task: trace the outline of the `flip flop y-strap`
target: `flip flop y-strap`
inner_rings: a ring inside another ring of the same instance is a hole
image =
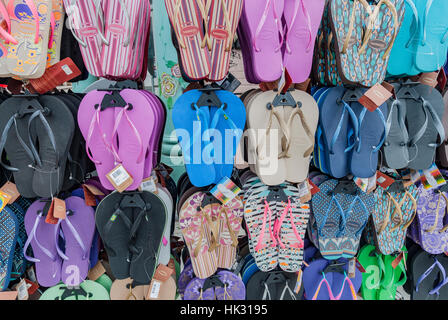
[[[83,252],[82,260],[83,258],[83,260],[87,259],[90,252],[90,248],[82,241],[81,237],[76,229],[71,222],[68,215],[64,220],[66,223],[70,231],[81,248]],[[57,251],[60,257],[66,260],[70,259],[60,250],[60,249],[58,245],[59,232],[59,228],[62,221],[60,218],[55,229],[58,230],[55,232],[56,236],[55,238]]]
[[[283,249],[286,247],[282,241],[281,240],[280,235],[280,231],[285,218],[289,214],[290,223],[293,230],[295,236],[299,243],[293,247],[299,248],[303,248],[304,246],[304,242],[299,233],[294,222],[294,218],[292,214],[292,207],[290,197],[288,197],[288,203],[285,207],[281,216],[279,220],[278,219],[274,230],[274,234],[277,239],[278,243],[282,248]]]
[[[217,247],[218,246],[218,242],[216,238],[219,235],[213,231],[216,229],[213,226],[213,222],[212,222],[210,217],[207,213],[204,208],[200,207],[201,217],[204,220],[201,226],[201,232],[199,238],[197,242],[198,245],[196,247],[193,252],[193,256],[196,257],[198,256],[202,247],[202,241],[204,237],[206,237],[209,244],[209,248],[208,251],[210,252],[214,251]],[[206,228],[204,227],[207,227],[208,234],[206,234]]]
[[[378,231],[377,232],[378,235],[382,233],[387,227],[389,225],[390,221],[394,215],[398,212],[402,213],[401,212],[401,206],[393,196],[387,191],[385,191],[385,192],[388,197],[386,212],[385,217]],[[395,207],[395,211],[391,212],[391,204],[393,203]]]
[[[447,282],[446,272],[445,269],[441,263],[434,257],[435,262],[419,277],[416,284],[415,291],[417,292],[419,291],[419,287],[422,281],[428,277],[432,272],[435,269],[436,265],[439,269],[441,273],[443,278],[441,282],[430,291],[429,291],[428,295],[432,295],[437,294],[438,296],[440,288]]]
[[[304,0],[295,0],[294,7],[294,11],[293,20],[292,18],[291,24],[286,35],[286,49],[289,54],[292,52],[290,48],[289,41],[289,35],[296,21],[299,10],[299,5],[301,8],[302,12],[305,16],[306,21],[307,25],[307,29],[309,37],[308,38],[308,42],[306,52],[310,52],[309,51],[313,42],[312,36],[312,32],[311,19],[309,13],[304,4]]]
[[[365,8],[368,12],[370,16],[372,13],[370,6],[367,2],[366,0],[354,0],[351,13],[349,27],[343,46],[341,52],[342,54],[346,54],[348,49],[351,38],[354,31],[354,26],[356,19],[356,10],[358,3],[361,3]],[[331,41],[328,41],[328,45],[330,45]],[[359,51],[358,54],[360,54]]]
[[[345,214],[338,200],[337,200],[335,195],[333,195],[330,201],[325,214],[322,222],[318,229],[318,234],[323,237],[322,230],[325,225],[330,213],[332,206],[333,202],[335,203],[338,210],[342,219],[342,225],[339,226],[339,231],[336,237],[339,237],[343,232],[345,228],[346,220]]]
[[[273,214],[268,202],[264,199],[265,206],[263,218],[262,223],[262,228],[257,240],[257,244],[255,248],[255,251],[259,251],[266,247],[267,244],[264,241],[266,226],[267,219],[269,218],[269,230],[270,236],[272,240],[272,247],[276,247],[277,245],[277,241],[273,231],[272,230],[271,226],[272,222],[272,216]]]
[[[277,120],[279,124],[281,130],[285,139],[285,143],[282,138],[282,152],[278,156],[279,159],[286,157],[285,147],[289,144],[290,136],[289,130],[287,129],[287,125],[281,115],[276,111],[275,107],[271,107],[269,119],[267,128],[265,132],[265,136],[259,142],[257,146],[256,152],[259,157],[260,155],[260,151],[265,145],[267,140],[270,135],[271,128],[272,128],[273,121],[274,115]],[[265,155],[261,154],[260,160],[265,160]]]
[[[416,146],[417,142],[423,137],[425,132],[426,132],[428,125],[429,116],[428,115],[428,111],[427,109],[423,107],[425,118],[425,120],[423,124],[419,130],[418,130],[414,136],[409,139],[409,143],[408,147],[411,147]]]
[[[104,227],[104,234],[103,239],[106,243],[109,236],[112,232],[112,228],[117,218],[121,218],[122,221],[130,231],[132,227],[132,223],[130,219],[126,216],[124,211],[120,208],[118,204],[114,212],[111,216],[111,217],[107,222]],[[111,255],[116,256],[115,252],[113,248],[108,246],[108,251],[112,253]],[[128,257],[128,261],[130,261],[130,257]]]
[[[43,110],[36,110],[30,117],[28,121],[28,135],[30,147],[38,166],[42,166],[42,162],[40,158],[39,154],[32,140],[31,135],[30,129],[31,127],[31,123],[35,118],[39,118],[44,127],[46,132],[47,132],[51,145],[53,148],[57,156],[56,163],[59,164],[59,155],[56,148],[56,140],[53,132],[51,128],[42,111]]]
[[[403,112],[403,104],[398,100],[394,100],[391,105],[390,110],[390,112],[386,121],[386,131],[385,136],[387,137],[389,134],[392,123],[393,118],[392,116],[395,108],[397,109],[398,115],[398,120],[399,126],[404,136],[405,143],[407,144],[409,140],[409,136],[405,121],[405,112]],[[383,146],[389,146],[389,143],[386,141]]]
[[[221,5],[222,13],[224,17],[225,24],[224,28],[226,29],[227,33],[227,37],[225,43],[225,51],[228,52],[232,49],[232,43],[233,39],[231,36],[232,34],[231,21],[228,8],[226,6],[226,1],[222,0]],[[202,12],[203,16],[205,11],[205,14],[206,18],[207,17],[205,26],[206,25],[207,27],[210,17],[208,14],[211,6],[211,0],[208,0],[205,9],[202,4],[201,1],[197,1],[198,5],[200,9],[203,13]],[[210,37],[206,34],[204,38],[204,42],[206,40],[209,51],[213,50],[212,49],[212,42]]]
[[[398,18],[398,14],[394,4],[389,1],[391,0],[380,0],[376,6],[372,14],[370,15],[366,33],[365,34],[363,43],[358,53],[360,56],[364,52],[369,42],[376,27],[376,24],[381,6],[383,3],[387,6],[392,13],[394,21],[394,32],[389,44],[382,58],[385,61],[389,56],[396,38],[398,34],[400,27]]]
[[[79,18],[80,10],[78,9],[77,2],[80,0],[74,0],[70,5],[65,7],[67,14],[69,18],[68,21],[69,27],[74,37],[81,46],[85,48],[87,47],[87,43],[77,36],[75,30],[80,29],[79,26],[75,26],[72,24],[79,24]],[[94,4],[96,12],[96,18],[100,18],[100,21],[103,27],[104,25],[104,18],[102,14],[100,14],[102,11],[100,1],[96,0],[92,0],[93,5]],[[101,40],[105,45],[110,45],[99,26],[94,22],[93,26],[96,30],[97,34],[99,35]],[[98,19],[93,19],[96,20]]]
[[[285,285],[283,290],[282,291],[280,298],[280,300],[283,300],[287,292],[290,296],[292,301],[293,300],[297,300],[296,296],[289,286],[288,282],[289,281],[285,280]]]
[[[292,126],[293,120],[295,116],[299,116],[301,122],[306,134],[311,142],[311,146],[304,152],[303,156],[304,158],[309,157],[312,153],[314,149],[315,138],[307,122],[304,114],[301,108],[297,103],[287,122],[286,126],[290,132],[294,129]],[[287,143],[286,149],[285,152],[285,157],[289,158],[290,157],[289,153],[291,145],[291,140],[289,139]]]
[[[377,146],[372,146],[372,152],[375,153],[379,151],[379,150],[382,146],[383,145],[387,135],[386,134],[387,124],[383,114],[380,109],[376,109],[375,111],[379,116],[382,122],[384,129],[380,142]],[[363,125],[365,116],[369,109],[365,108],[361,111],[359,119],[359,129]],[[362,144],[362,140],[360,136],[358,136],[358,143],[357,152],[360,152]]]
[[[42,252],[53,261],[56,261],[57,257],[58,256],[54,255],[38,241],[38,239],[36,235],[36,232],[37,228],[43,219],[43,211],[40,211],[37,216],[32,229],[23,248],[23,252],[24,256],[28,261],[36,263],[41,261],[39,260],[41,259],[34,258],[27,255],[27,251],[29,246],[30,245],[32,240],[34,239],[36,243]]]
[[[232,132],[232,135],[239,141],[243,134],[243,131],[239,128],[236,125],[232,119],[228,115],[225,111],[225,109],[227,105],[223,104],[215,113],[210,125],[210,130],[215,130],[220,120],[225,120],[225,122],[228,126]],[[226,135],[227,137],[227,132]]]
[[[100,118],[100,114],[101,110],[99,106],[97,106],[94,115],[91,120],[89,127],[88,133],[85,146],[86,150],[86,152],[90,160],[96,164],[100,165],[103,163],[102,162],[95,159],[93,157],[90,150],[90,144],[95,126],[99,131],[102,140],[104,145],[105,145],[107,150],[114,156],[114,159],[116,163],[120,163],[122,162],[118,155],[113,149],[110,144],[106,141],[106,136],[103,132],[101,128]]]
[[[238,245],[238,240],[237,236],[234,231],[231,225],[230,220],[228,216],[228,208],[221,205],[221,212],[223,212],[225,217],[226,223],[230,236],[232,240],[232,246],[236,248]],[[218,237],[219,239],[219,236]]]
[[[424,13],[423,22],[423,36],[421,41],[421,45],[424,46],[426,45],[427,33],[427,28],[428,18],[429,12],[433,3],[433,0],[428,0],[426,4],[425,15]],[[444,34],[440,42],[442,43],[442,44],[446,42],[448,38],[448,29],[447,29]]]
[[[340,300],[341,297],[344,291],[346,283],[349,285],[353,300],[357,300],[357,293],[354,287],[353,283],[344,270],[344,280],[341,289],[336,297],[334,297],[334,300]]]
[[[407,229],[411,224],[415,218],[416,217],[417,203],[416,199],[415,199],[409,191],[406,191],[405,194],[405,198],[407,197],[411,200],[412,204],[411,210],[410,211],[414,213],[412,215],[408,222],[404,223],[404,219],[400,227],[404,228],[402,229]],[[403,202],[405,201],[403,200],[402,200]]]
[[[1,27],[0,28],[0,36],[4,38],[8,44],[9,41],[10,42],[17,46],[18,42],[11,34],[11,21],[6,7],[3,2],[4,1],[0,1],[0,13],[7,26],[7,30],[6,30]]]
[[[179,16],[181,13],[181,8],[183,0],[178,0],[175,5],[174,9],[173,30],[177,30],[181,16]],[[201,0],[197,1],[190,1],[194,4],[198,4],[199,9],[202,16],[202,20],[204,21],[208,21],[207,14],[210,7],[211,3],[208,3],[207,6],[208,10],[205,9],[202,2],[204,0]],[[182,49],[186,49],[186,46],[183,38],[178,36],[177,38],[179,43],[182,48]],[[204,33],[204,38],[201,44],[201,48],[205,48],[206,43],[208,43],[207,35],[205,34]],[[176,34],[182,35],[184,33],[180,32]]]
[[[442,123],[439,117],[435,111],[431,103],[427,100],[422,97],[419,98],[423,101],[423,106],[431,116],[440,138],[440,142],[438,143],[432,143],[428,145],[431,147],[439,147],[445,140],[445,131]]]
[[[368,221],[368,217],[370,216],[370,213],[367,208],[363,200],[358,196],[356,196],[354,200],[351,203],[348,209],[348,214],[346,218],[348,220],[350,215],[353,214],[353,207],[355,206],[356,202],[359,202],[361,205],[362,209],[365,214],[364,220],[365,220],[364,224],[360,226],[358,230],[356,231],[355,236],[356,237],[360,236],[360,235],[364,229]]]
[[[144,159],[145,153],[146,151],[143,146],[142,139],[138,130],[130,118],[127,111],[129,110],[130,106],[128,103],[124,108],[122,108],[116,117],[112,135],[112,140],[114,140],[118,132],[118,126],[119,126],[124,115],[126,119],[128,124],[131,128],[133,130],[134,134],[137,139],[139,146],[140,151],[137,158],[137,164],[141,163]],[[113,144],[111,146],[115,159],[119,159],[118,152],[115,148]]]
[[[414,2],[412,1],[414,0],[406,0],[404,1],[408,4],[412,11],[414,19],[414,30],[411,37],[409,39],[405,46],[407,48],[409,48],[412,43],[419,32],[419,18],[418,11]]]
[[[330,300],[336,300],[336,298],[335,298],[330,285],[327,280],[323,271],[322,274],[322,278],[312,298],[312,300],[316,300],[320,292],[323,283],[324,284],[325,284],[330,297]]]
[[[267,0],[265,6],[264,11],[256,30],[255,33],[253,40],[253,46],[256,52],[261,52],[261,50],[257,45],[257,40],[259,37],[261,33],[261,31],[266,22],[269,11],[271,9],[271,5],[273,7],[274,17],[275,20],[276,18],[278,28],[278,32],[280,33],[284,30],[280,27],[279,26],[279,21],[282,19],[278,19],[274,3],[275,0]],[[281,48],[281,43],[276,49],[275,47],[275,52],[278,52]]]
[[[339,136],[341,132],[344,118],[347,113],[350,118],[353,126],[354,132],[354,136],[358,138],[359,132],[359,127],[358,120],[356,115],[352,109],[345,101],[341,100],[341,102],[343,105],[343,110],[342,114],[335,131],[330,144],[329,149],[330,154],[334,154],[334,147]],[[354,142],[353,144],[348,146],[345,150],[345,152],[348,152],[354,148],[355,144]]]
[[[33,163],[33,165],[35,164],[35,160],[36,160],[33,153],[29,147],[27,146],[25,142],[21,137],[18,130],[17,123],[17,119],[19,116],[18,114],[14,114],[8,121],[4,129],[0,138],[0,164],[6,169],[10,171],[15,172],[19,171],[19,169],[8,165],[4,163],[1,156],[3,153],[7,139],[9,131],[14,123],[14,127],[16,135],[20,144],[24,150],[26,154],[30,159]]]

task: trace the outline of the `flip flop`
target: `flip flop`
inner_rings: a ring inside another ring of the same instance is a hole
[[[407,250],[404,246],[401,250],[404,252],[404,257],[396,267],[395,270],[392,266],[392,262],[397,258],[393,255],[384,256],[384,264],[385,268],[384,272],[386,276],[382,282],[381,287],[379,291],[379,300],[396,300],[397,288],[405,284],[407,280],[405,265],[405,262],[408,258]]]
[[[180,54],[182,65],[187,76],[194,80],[198,80],[206,78],[210,73],[211,66],[210,59],[210,55],[206,47],[206,37],[203,30],[203,21],[207,15],[202,1],[193,3],[187,0],[164,0],[170,21],[176,35],[179,45]]]
[[[74,37],[78,41],[84,63],[89,73],[97,77],[101,77],[104,75],[102,70],[101,61],[101,56],[104,44],[108,43],[103,32],[104,32],[104,13],[99,2],[92,0],[64,0],[64,4],[68,17],[68,23]]]
[[[7,4],[8,11],[11,22],[11,33],[18,43],[9,43],[8,48],[8,53],[6,61],[9,73],[13,74],[22,78],[31,79],[40,78],[44,73],[46,68],[47,54],[50,32],[50,24],[52,8],[52,0],[26,0],[25,3],[20,0],[9,0]]]
[[[249,280],[247,286],[247,300],[300,300],[301,296],[293,291],[297,280],[297,275],[294,273],[290,273],[279,271],[273,271],[269,273],[258,271]]]
[[[195,279],[191,280],[185,290],[183,300],[215,300],[215,292],[214,287],[212,287],[204,289],[204,286],[207,280],[208,279],[204,279],[194,278]]]
[[[211,0],[210,7],[211,10],[206,23],[208,48],[210,52],[210,74],[206,77],[210,81],[220,81],[225,78],[228,74],[233,41],[241,14],[244,1],[242,0]]]
[[[198,107],[196,104],[202,93],[197,90],[192,90],[185,93],[176,100],[173,109],[173,123],[176,130],[176,134],[179,140],[184,158],[187,172],[190,180],[192,184],[198,187],[207,186],[215,182],[216,178],[215,168],[210,154],[212,145],[210,139],[208,130],[210,127],[210,113],[208,107]]]
[[[55,64],[60,61],[61,44],[63,33],[64,24],[65,16],[65,12],[62,0],[52,0],[52,10],[50,20],[50,37],[49,41],[48,50],[49,59],[47,59],[47,67],[51,66]]]
[[[149,285],[136,285],[131,278],[121,279],[122,280],[117,279],[113,281],[112,286],[110,292],[110,300],[144,300]]]
[[[1,250],[0,281],[0,291],[4,291],[8,287],[11,277],[12,266],[14,259],[14,255],[16,244],[18,239],[19,231],[19,223],[14,213],[9,206],[5,206],[0,213],[0,227],[1,237],[0,246]]]
[[[386,129],[387,125],[385,119],[387,115],[387,106],[385,103],[380,106],[373,112],[370,111],[358,102],[354,102],[349,105],[358,119],[358,132],[357,141],[351,155],[350,162],[350,170],[353,175],[360,178],[370,178],[376,173],[378,165],[378,153],[384,142],[386,137]],[[365,91],[357,89],[354,93],[362,96]],[[349,90],[346,94],[351,94]]]
[[[35,263],[36,278],[39,284],[44,287],[51,287],[57,285],[61,280],[61,273],[62,259],[59,257],[56,245],[56,237],[58,230],[57,225],[46,223],[44,210],[46,206],[46,201],[36,200],[28,209],[25,216],[25,226],[28,238],[24,246],[24,255],[27,260]],[[27,255],[27,250],[30,245],[32,246],[34,258]]]
[[[219,279],[224,285],[224,287],[215,287],[216,300],[245,300],[246,294],[246,289],[240,277],[233,273],[228,271],[223,270],[218,272],[217,275]]]
[[[314,45],[325,5],[325,0],[312,1],[286,0],[283,13],[286,22],[287,30],[285,37],[286,49],[283,59],[283,64],[292,78],[293,83],[303,83],[310,75],[313,59]],[[299,58],[303,62],[300,64],[295,63]]]
[[[60,284],[46,290],[38,300],[110,300],[109,294],[106,289],[100,284],[96,282],[90,280],[86,280],[81,283],[79,289],[72,289],[68,288],[65,284]]]
[[[161,185],[157,183],[157,194],[166,206],[166,211],[167,213],[165,227],[163,232],[162,245],[158,259],[159,264],[168,265],[171,258],[170,233],[171,235],[171,221],[173,217],[171,213],[172,213],[173,209],[173,201],[168,191]]]
[[[211,217],[213,212],[211,206],[203,206],[202,202],[206,194],[201,192],[197,192],[190,196],[183,204],[179,212],[179,222],[182,233],[191,256],[194,273],[199,279],[205,279],[214,274],[217,269],[218,259],[215,250],[216,243],[213,233],[212,235],[213,227]]]
[[[86,279],[89,269],[90,264],[89,260],[90,256],[90,251],[95,230],[95,222],[94,211],[92,207],[87,206],[82,198],[72,196],[65,200],[67,212],[67,217],[58,223],[61,227],[64,236],[65,244],[65,252],[60,254],[64,259],[61,269],[62,280],[66,285],[77,286]]]
[[[405,99],[407,107],[406,118],[410,138],[409,145],[409,154],[410,160],[408,167],[415,170],[425,170],[429,168],[434,161],[436,148],[442,144],[445,139],[445,131],[441,122],[444,110],[444,103],[441,94],[435,89],[429,86],[423,84],[419,84],[410,88],[405,86],[396,95],[401,99]],[[412,91],[410,96],[404,96],[408,91]],[[413,99],[413,95],[417,95],[417,100]]]
[[[379,300],[379,293],[383,279],[385,271],[385,267],[382,255],[378,254],[374,245],[366,245],[361,249],[357,258],[359,262],[365,270],[366,272],[362,274],[362,281],[361,292],[363,300]]]

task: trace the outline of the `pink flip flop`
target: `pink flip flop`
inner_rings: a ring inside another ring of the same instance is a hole
[[[284,15],[286,21],[287,29],[285,43],[286,41],[286,50],[284,54],[283,63],[291,77],[294,83],[301,83],[309,78],[312,66],[314,47],[315,41],[322,17],[326,0],[285,0]]]
[[[102,52],[103,44],[107,44],[107,41],[103,33],[103,15],[101,7],[97,5],[98,1],[90,0],[64,0],[64,6],[67,12],[69,25],[75,38],[79,43],[84,62],[89,73],[97,77],[103,77],[103,72],[101,66],[100,59]]]
[[[211,0],[211,5],[209,15],[209,19],[207,24],[208,46],[211,53],[211,69],[207,80],[214,81],[219,81],[225,78],[228,72],[233,41],[242,12],[243,0]]]
[[[95,164],[99,178],[101,183],[106,189],[111,190],[115,189],[106,176],[115,166],[116,158],[115,160],[112,151],[112,139],[115,117],[115,110],[112,108],[108,108],[102,111],[100,107],[102,101],[104,97],[108,92],[95,90],[88,93],[83,99],[80,104],[78,112],[78,123],[82,134],[86,141],[86,150],[89,157]]]
[[[125,89],[119,93],[128,105],[123,108],[115,108],[115,122],[113,130],[113,138],[117,137],[119,147],[117,154],[120,162],[133,179],[133,183],[125,190],[136,190],[140,185],[144,177],[145,158],[150,144],[150,139],[154,132],[157,126],[155,112],[148,101],[146,95],[137,90]]]

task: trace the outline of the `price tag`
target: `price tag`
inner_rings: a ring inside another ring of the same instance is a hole
[[[216,198],[221,201],[221,203],[225,205],[228,202],[235,198],[241,191],[241,189],[231,180],[227,177],[225,177],[209,192]]]
[[[378,83],[372,87],[359,99],[359,103],[366,107],[369,111],[373,112],[374,111],[380,106],[386,102],[391,96],[392,98],[392,93],[380,84]]]
[[[12,203],[16,201],[20,195],[15,184],[9,181],[8,180],[0,189],[0,191],[8,195],[9,195],[10,199],[8,203]]]
[[[144,179],[139,187],[139,191],[146,191],[156,193],[158,192],[156,183],[153,176],[149,176],[151,177]]]
[[[117,191],[121,193],[122,192],[126,190],[133,183],[133,179],[131,176],[121,164],[120,164],[108,173],[106,176],[108,179],[112,184]]]

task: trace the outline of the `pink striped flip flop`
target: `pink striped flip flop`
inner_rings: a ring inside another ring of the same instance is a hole
[[[326,0],[285,0],[284,15],[286,21],[287,29],[285,42],[286,44],[286,50],[283,59],[283,63],[291,77],[294,83],[301,83],[309,78],[312,66],[314,47],[315,41],[322,17]]]
[[[97,77],[103,77],[103,72],[101,68],[100,58],[102,53],[103,44],[108,44],[103,32],[104,21],[102,9],[98,0],[64,0],[64,4],[68,17],[68,22],[71,30],[75,38],[79,43],[84,62],[89,73]]]
[[[123,108],[115,108],[115,121],[112,138],[118,137],[118,151],[112,146],[118,157],[119,161],[132,177],[134,182],[125,190],[136,190],[140,185],[144,177],[145,158],[148,149],[151,136],[153,135],[156,127],[156,113],[148,101],[146,96],[138,90],[126,89],[120,91],[121,97],[126,101],[127,106]]]
[[[136,34],[136,30],[141,23],[139,20],[140,14],[144,0],[109,0],[103,1],[102,5],[105,15],[105,36],[109,44],[104,47],[101,57],[101,64],[103,72],[106,76],[116,77],[120,78],[128,74],[129,70],[132,69],[131,62],[131,57],[134,55],[136,40],[141,36]]]
[[[207,80],[214,81],[219,81],[225,78],[228,72],[233,41],[242,12],[243,0],[208,0],[207,6],[210,5],[210,9],[207,27],[207,37],[208,47],[211,53],[211,69]]]
[[[205,79],[210,74],[210,55],[206,47],[206,38],[203,31],[203,21],[206,15],[205,8],[202,0],[198,1],[182,0],[165,0],[166,7],[171,24],[174,30],[179,43],[179,49],[181,54],[182,64],[185,72],[188,78],[195,80]]]
[[[104,188],[111,190],[115,189],[106,176],[115,166],[117,159],[113,157],[112,148],[113,141],[112,139],[115,117],[115,112],[114,108],[108,108],[103,110],[99,107],[104,97],[108,92],[95,90],[88,93],[83,99],[80,104],[78,112],[78,124],[82,134],[86,142],[86,151],[88,156],[95,164],[100,181]]]

